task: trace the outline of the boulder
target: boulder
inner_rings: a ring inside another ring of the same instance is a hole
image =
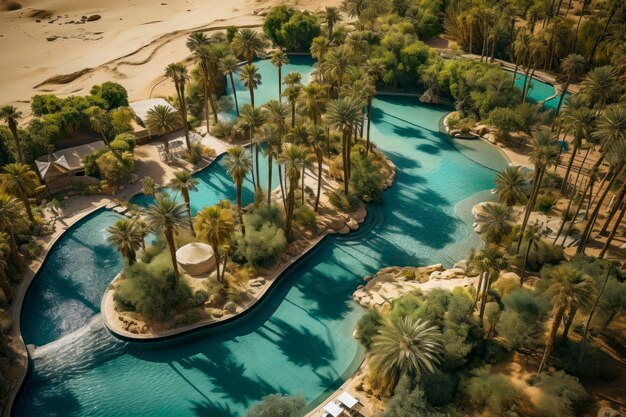
[[[346,225],[344,227],[339,230],[339,234],[344,235],[349,233],[350,232],[350,228]]]
[[[349,229],[353,231],[358,229],[359,227],[359,226],[356,220],[352,218],[350,218],[346,224],[349,228]]]
[[[89,16],[86,20],[86,21],[91,22],[96,21],[101,19],[101,16],[97,14],[96,14]]]

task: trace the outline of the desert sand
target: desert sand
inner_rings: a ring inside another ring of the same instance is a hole
[[[275,4],[290,4],[295,7],[315,11],[331,4],[338,4],[338,0],[181,0],[0,0],[0,104],[15,104],[27,117],[30,113],[29,99],[34,94],[54,93],[62,96],[87,93],[92,85],[106,81],[116,81],[127,87],[130,101],[174,93],[170,83],[160,83],[165,66],[170,63],[184,60],[190,56],[185,44],[186,36],[194,30],[218,30],[227,26],[259,26],[262,22],[264,11]]]

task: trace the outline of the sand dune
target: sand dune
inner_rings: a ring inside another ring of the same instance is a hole
[[[169,63],[185,59],[189,54],[185,46],[186,36],[193,30],[216,30],[230,25],[243,26],[256,26],[262,24],[262,18],[257,13],[275,4],[287,2],[279,0],[110,0],[104,2],[93,0],[0,0],[0,104],[12,103],[26,114],[30,113],[28,99],[37,93],[53,93],[61,95],[85,94],[93,84],[113,80],[121,83],[128,89],[131,100],[172,93],[169,83],[160,83],[164,67]],[[297,7],[315,10],[329,4],[337,4],[338,0],[299,0]]]

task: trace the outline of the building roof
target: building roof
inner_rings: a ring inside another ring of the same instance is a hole
[[[70,170],[70,168],[64,155],[59,158],[51,160],[47,162],[39,161],[35,161],[38,169],[42,178],[46,179],[46,174],[50,172],[66,172]]]
[[[144,124],[147,117],[147,112],[156,106],[161,105],[169,108],[173,111],[177,110],[169,103],[165,100],[161,98],[157,98],[153,99],[149,99],[133,102],[128,105],[134,112],[137,118]]]
[[[59,165],[74,172],[83,169],[83,158],[89,154],[106,148],[106,144],[102,140],[78,146],[57,151],[46,156],[42,157],[37,160],[37,166],[42,176],[45,177],[45,174],[50,167],[52,163]]]

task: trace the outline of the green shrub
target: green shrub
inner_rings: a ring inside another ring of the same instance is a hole
[[[120,107],[126,107],[129,105],[128,100],[128,95],[126,89],[120,84],[113,82],[106,82],[100,85],[95,85],[92,87],[90,92],[92,96],[100,98],[106,101],[107,105],[106,109],[108,110]]]
[[[347,212],[351,212],[357,207],[358,203],[358,198],[354,196],[346,196],[343,192],[339,191],[334,191],[328,194],[329,202],[336,208],[342,211]]]
[[[538,375],[534,385],[541,389],[541,394],[538,401],[537,408],[541,416],[550,417],[572,417],[577,415],[575,412],[578,405],[587,398],[587,392],[576,377],[568,375],[563,371],[557,371],[553,374],[543,373]]]
[[[428,401],[428,404],[437,407],[445,406],[451,402],[454,397],[454,393],[457,383],[456,378],[451,376],[448,374],[438,370],[433,373],[424,373],[420,380],[420,384]]]
[[[433,413],[427,403],[424,393],[420,387],[411,389],[410,381],[406,378],[402,378],[398,384],[394,392],[394,394],[388,402],[385,411],[380,414],[379,417],[415,417],[420,416],[443,417],[442,415]]]
[[[544,188],[556,189],[560,189],[562,184],[563,179],[558,173],[554,172],[546,172],[542,178],[541,187]]]
[[[0,309],[0,334],[4,335],[9,333],[13,325],[13,321],[10,315],[4,309]]]
[[[508,346],[514,350],[532,351],[543,345],[543,335],[545,330],[543,326],[548,314],[550,307],[549,301],[544,297],[536,295],[525,289],[521,289],[511,293],[504,301],[505,308],[500,317],[496,325],[496,330],[499,335],[505,338]]]
[[[369,156],[364,156],[357,152],[353,152],[351,156],[352,162],[352,168],[350,178],[350,185],[351,193],[361,198],[369,197],[369,201],[381,202],[383,195],[383,181],[379,166],[376,165]]]
[[[294,211],[294,221],[301,226],[308,230],[313,231],[317,230],[317,214],[311,209],[305,206],[301,206]]]
[[[233,131],[233,123],[227,122],[222,122],[220,121],[212,126],[210,130],[211,135],[221,139],[226,138],[231,136]]]
[[[272,394],[262,398],[261,402],[249,408],[243,417],[297,417],[301,415],[306,403],[304,399],[299,396],[294,397],[280,394]]]
[[[358,320],[356,327],[359,338],[359,341],[368,351],[371,347],[373,338],[378,332],[382,324],[382,317],[377,310],[369,310]]]
[[[110,148],[112,151],[121,153],[130,151],[130,147],[128,143],[125,141],[117,138],[110,143]]]
[[[243,219],[245,228],[245,235],[239,233],[235,239],[236,247],[233,258],[236,260],[246,260],[250,265],[257,266],[268,266],[274,263],[278,255],[286,249],[287,241],[284,233],[283,226],[284,222],[282,212],[277,205],[268,206],[267,204],[261,204],[250,213],[244,215]]]
[[[491,367],[488,365],[471,372],[471,376],[462,380],[459,385],[459,389],[464,402],[474,410],[482,412],[488,411],[492,415],[502,415],[509,410],[522,402],[523,397],[520,391],[505,377],[501,375],[491,373]]]
[[[541,211],[541,212],[545,213],[549,212],[556,203],[558,199],[558,195],[554,193],[549,192],[549,193],[542,194],[538,196],[535,206],[535,210]]]
[[[101,156],[107,152],[106,148],[86,155],[83,159],[83,163],[85,171],[85,175],[94,177],[101,178],[101,174],[96,162]]]

